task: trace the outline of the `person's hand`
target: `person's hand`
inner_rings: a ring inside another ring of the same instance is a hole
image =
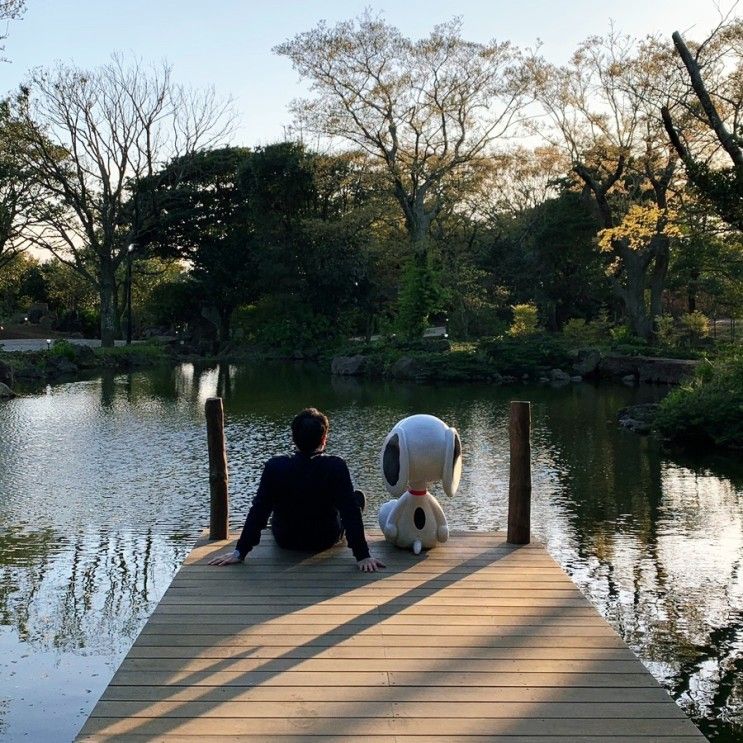
[[[220,566],[224,566],[241,563],[242,562],[239,558],[235,556],[234,552],[229,552],[215,557],[209,561],[208,565]]]
[[[370,557],[357,561],[357,566],[360,571],[365,572],[375,572],[382,569],[386,567],[382,562],[373,557]]]

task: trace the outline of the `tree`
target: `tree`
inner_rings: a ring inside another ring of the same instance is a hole
[[[379,214],[373,180],[367,179],[363,161],[354,153],[339,155],[319,155],[296,143],[286,142],[258,149],[252,155],[244,171],[243,187],[251,212],[258,252],[259,271],[263,285],[266,314],[275,316],[271,330],[283,344],[309,345],[349,330],[361,311],[375,312],[374,277],[370,262],[373,225]]]
[[[25,171],[42,193],[35,210],[41,226],[26,233],[29,242],[47,250],[80,273],[99,292],[102,345],[113,346],[119,315],[117,295],[119,269],[127,255],[127,247],[139,232],[143,206],[131,195],[137,193],[136,184],[175,155],[187,156],[223,137],[230,125],[229,104],[218,101],[213,91],[195,92],[173,84],[169,65],[148,68],[115,55],[109,63],[91,72],[65,65],[35,71],[16,99],[14,113],[22,124],[20,153]]]
[[[22,123],[12,116],[11,108],[6,100],[0,103],[0,271],[27,247],[26,233],[36,225],[34,208],[42,197],[39,187],[28,175],[27,168],[24,163]]]
[[[682,99],[682,106],[680,126],[676,128],[671,110],[667,105],[662,108],[662,118],[670,140],[685,166],[690,180],[702,195],[713,205],[722,219],[738,230],[743,230],[743,87],[740,82],[743,75],[743,20],[735,19],[731,21],[724,20],[706,40],[690,49],[678,31],[672,35],[673,43],[686,71],[693,94]],[[707,136],[698,137],[698,124],[703,126]]]
[[[194,286],[202,299],[217,310],[220,318],[220,343],[229,341],[233,313],[238,306],[256,303],[265,320],[267,336],[276,332],[287,342],[316,326],[328,334],[337,333],[361,305],[373,312],[368,297],[371,292],[366,247],[376,210],[369,206],[375,200],[361,160],[356,154],[318,155],[296,143],[286,142],[255,149],[225,148],[192,155],[186,162],[176,161],[140,184],[140,200],[155,207],[137,238],[163,256],[176,256],[188,262]]]
[[[0,23],[4,22],[7,23],[12,20],[16,20],[22,17],[25,10],[26,0],[0,0]],[[8,37],[7,29],[4,33],[0,33],[0,41],[4,41]],[[4,45],[0,45],[0,52],[4,52],[5,48]],[[3,58],[2,61],[8,61]]]
[[[142,226],[135,238],[138,244],[149,247],[156,255],[168,258],[179,258],[190,263],[192,276],[198,285],[197,294],[217,310],[220,320],[220,343],[229,341],[232,314],[237,306],[253,299],[258,285],[254,252],[251,245],[251,229],[248,219],[246,199],[240,184],[241,173],[251,153],[247,148],[227,147],[178,157],[161,170],[139,183],[135,198],[143,205]]]
[[[678,98],[677,83],[666,74],[670,51],[651,38],[636,45],[634,40],[611,31],[606,37],[592,37],[581,45],[568,65],[561,68],[545,64],[535,64],[535,81],[540,102],[552,125],[541,133],[555,144],[561,143],[572,162],[572,172],[577,184],[592,198],[604,235],[603,245],[615,258],[611,279],[614,291],[623,304],[631,327],[638,336],[648,338],[652,335],[654,318],[661,314],[661,301],[668,268],[673,221],[669,203],[677,178],[676,167],[678,156],[664,141],[657,112],[661,104]],[[643,229],[637,232],[631,230],[641,224]]]
[[[324,22],[276,47],[275,51],[289,58],[300,75],[311,82],[315,97],[292,104],[300,128],[329,138],[342,138],[370,155],[384,174],[403,216],[415,266],[407,273],[422,287],[430,281],[417,281],[428,266],[428,239],[432,223],[454,190],[446,186],[484,163],[491,145],[509,131],[526,101],[527,80],[521,71],[519,54],[507,43],[476,44],[461,38],[461,21],[455,20],[436,26],[429,36],[415,42],[403,36],[398,29],[367,13],[359,18],[328,27]],[[414,327],[422,318],[412,318]]]

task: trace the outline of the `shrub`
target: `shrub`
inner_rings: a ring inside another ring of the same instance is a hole
[[[411,339],[420,337],[424,331],[428,323],[429,316],[441,302],[441,291],[436,273],[430,265],[426,262],[421,263],[420,258],[409,261],[404,270],[399,297],[399,305],[396,325],[399,332],[405,337]]]
[[[78,353],[74,345],[68,341],[63,339],[55,340],[48,352],[50,356],[57,357],[62,357],[72,361],[74,361]]]
[[[656,324],[656,335],[659,345],[666,347],[671,347],[677,344],[678,334],[673,317],[669,315],[660,315],[655,318]]]
[[[241,317],[241,327],[250,334],[259,346],[274,353],[285,354],[300,350],[307,351],[316,351],[321,348],[330,346],[348,331],[341,319],[313,313],[308,305],[294,297],[277,295],[260,300],[250,312]]]
[[[509,335],[515,338],[534,335],[539,332],[537,308],[533,303],[512,305],[513,315],[513,320],[508,332]]]
[[[698,345],[701,340],[708,336],[710,327],[708,318],[698,310],[694,312],[685,314],[681,316],[680,321],[683,331],[683,335],[685,340],[689,345],[694,346]]]
[[[719,446],[734,448],[743,448],[743,352],[738,348],[725,357],[718,357],[714,362],[704,361],[691,382],[673,391],[661,402],[659,412],[655,422],[657,429],[668,438],[679,440],[711,442]]]
[[[590,346],[599,345],[607,341],[609,337],[610,325],[604,312],[599,317],[588,322],[584,319],[580,318],[573,318],[567,321],[563,327],[562,333],[566,341],[573,347]]]
[[[480,351],[487,359],[491,361],[500,374],[519,375],[525,373],[532,373],[570,365],[571,358],[564,344],[555,336],[540,333],[536,335],[518,338],[509,336],[483,340],[480,344]]]

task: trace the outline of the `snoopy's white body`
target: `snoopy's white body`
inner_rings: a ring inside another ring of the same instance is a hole
[[[385,440],[380,459],[386,489],[396,498],[382,505],[379,515],[379,524],[387,540],[399,547],[412,550],[417,554],[423,549],[429,549],[448,539],[448,526],[442,509],[435,497],[427,491],[431,483],[442,481],[444,491],[450,496],[456,492],[461,474],[461,446],[457,432],[434,416],[420,414],[403,419],[391,430]]]
[[[422,549],[429,549],[435,546],[437,542],[446,542],[449,534],[447,522],[441,506],[433,495],[426,491],[424,495],[419,495],[406,491],[403,495],[382,505],[379,514],[379,524],[387,540],[400,548],[410,548],[418,555]]]

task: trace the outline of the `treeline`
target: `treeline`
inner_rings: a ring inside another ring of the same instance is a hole
[[[514,309],[548,331],[625,334],[647,341],[704,332],[706,317],[736,317],[742,305],[743,152],[740,123],[743,106],[743,22],[729,17],[702,43],[630,38],[614,32],[584,42],[561,68],[505,43],[476,44],[463,39],[458,21],[437,26],[427,38],[410,41],[380,18],[369,14],[333,27],[322,24],[276,48],[312,86],[313,97],[293,104],[299,132],[316,134],[333,145],[320,153],[295,140],[257,148],[224,146],[231,124],[230,107],[210,91],[194,92],[175,85],[168,66],[153,68],[118,57],[94,72],[67,66],[38,71],[0,109],[0,312],[7,317],[37,301],[49,303],[60,329],[76,325],[88,333],[96,321],[105,345],[123,332],[131,288],[136,331],[197,328],[205,315],[215,320],[220,346],[236,342],[291,349],[310,348],[339,337],[392,333],[416,338],[428,324],[446,322],[450,335],[462,339],[501,335],[514,324]],[[29,255],[31,245],[53,257],[42,265]]]

